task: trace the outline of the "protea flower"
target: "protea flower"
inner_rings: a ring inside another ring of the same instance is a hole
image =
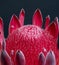
[[[5,39],[7,40],[4,40],[4,36],[2,32],[3,28],[2,29],[3,25],[1,24],[0,23],[1,27],[1,33],[2,37],[0,37],[1,40],[2,38],[1,42],[2,40],[1,45],[2,43],[1,59],[1,65],[59,65],[59,51],[57,47],[58,33],[58,20],[57,16],[51,24],[49,24],[50,22],[50,16],[48,16],[46,17],[45,26],[44,25],[45,29],[42,28],[43,22],[43,20],[41,12],[39,9],[36,10],[33,16],[32,21],[32,25],[24,25],[25,10],[24,12],[23,8],[20,13],[19,18],[15,15],[13,15],[10,21],[9,28],[8,27],[9,34],[7,38]]]

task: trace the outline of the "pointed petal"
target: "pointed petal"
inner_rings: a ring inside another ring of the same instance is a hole
[[[13,32],[15,30],[20,27],[20,24],[16,15],[13,15],[10,22],[9,27],[9,34]]]
[[[54,20],[55,24],[56,22],[57,28],[58,26],[58,18],[57,16]]]
[[[1,17],[0,18],[0,27],[3,31],[4,26],[3,28],[3,21]]]
[[[25,10],[23,9],[21,9],[19,16],[19,21],[22,27],[24,25],[24,21],[25,15]]]
[[[4,31],[3,30],[4,26],[3,25],[3,21],[1,17],[0,20],[0,51],[2,48],[2,44],[4,36]]]
[[[11,59],[7,52],[4,50],[3,50],[1,54],[1,64],[4,65],[12,65]]]
[[[6,42],[4,38],[2,45],[2,50],[6,50]]]
[[[57,38],[56,35],[57,31],[56,26],[54,22],[52,22],[45,30],[49,32],[55,39]]]
[[[25,58],[23,53],[21,52],[23,51],[18,51],[16,54],[16,65],[25,65]]]
[[[45,28],[49,25],[50,21],[50,17],[49,14],[46,18],[45,23]]]
[[[59,34],[59,21],[58,23],[58,36]]]
[[[56,60],[55,55],[53,51],[50,51],[47,53],[45,65],[56,65]]]
[[[43,53],[41,52],[39,55],[39,65],[44,65],[45,63],[45,57]]]
[[[56,28],[56,38],[58,38],[58,18],[57,16],[54,20],[54,21]]]
[[[36,25],[40,27],[42,27],[43,18],[42,17],[41,11],[38,9],[37,9],[34,14],[33,16],[32,23],[32,24]]]

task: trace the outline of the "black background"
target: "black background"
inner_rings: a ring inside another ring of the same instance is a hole
[[[51,22],[57,15],[59,18],[59,1],[57,0],[0,0],[0,17],[2,17],[4,22],[4,27],[5,37],[7,37],[8,33],[8,27],[12,14],[14,14],[14,13],[18,16],[21,9],[24,8],[26,14],[25,17],[25,24],[31,24],[32,20],[32,16],[33,16],[35,10],[38,8],[41,10],[43,17],[43,19],[49,14],[51,18]]]

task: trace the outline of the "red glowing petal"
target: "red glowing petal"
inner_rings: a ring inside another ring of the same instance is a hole
[[[49,32],[56,40],[57,36],[56,38],[57,35],[57,31],[55,22],[52,22],[45,30]]]
[[[44,65],[45,63],[45,57],[43,53],[41,52],[39,55],[39,65]]]
[[[47,53],[45,65],[56,65],[56,61],[55,56],[53,51],[50,51]]]
[[[34,14],[33,17],[32,22],[33,24],[38,26],[41,27],[42,27],[42,20],[43,22],[41,11],[38,9],[37,9]]]
[[[59,21],[58,23],[58,35],[59,33]]]
[[[13,15],[10,22],[9,27],[9,35],[11,33],[15,30],[20,27],[20,24],[18,19],[16,15]]]
[[[5,50],[6,48],[6,43],[5,38],[2,43],[2,50]]]
[[[3,50],[1,54],[1,64],[4,65],[12,65],[11,59],[7,52],[4,50]]]
[[[25,10],[23,9],[21,9],[21,11],[19,15],[19,21],[22,27],[24,25],[24,21],[25,15]]]
[[[56,28],[56,38],[58,38],[58,18],[57,16],[54,20],[54,21]]]
[[[3,27],[4,29],[3,25],[3,21],[1,17],[0,19],[0,51],[2,48],[2,44],[4,36]]]
[[[45,23],[45,28],[49,25],[50,21],[50,17],[49,14],[46,18]]]
[[[25,58],[23,53],[21,52],[23,51],[18,51],[16,54],[16,65],[25,65]]]

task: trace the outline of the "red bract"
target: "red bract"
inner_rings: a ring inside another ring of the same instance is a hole
[[[1,17],[0,20],[0,51],[2,47],[2,43],[4,38],[3,26],[3,21]]]
[[[19,21],[21,26],[25,25],[24,24],[25,12],[23,8],[20,12],[19,17]]]
[[[42,27],[43,18],[42,17],[41,11],[38,9],[37,9],[34,14],[33,17],[32,21],[34,25],[36,25],[40,27]]]
[[[13,32],[15,30],[20,27],[20,24],[18,19],[16,15],[14,14],[11,19],[9,26],[9,34]]]
[[[3,27],[3,21],[1,17],[0,20],[0,65],[1,63],[1,56],[2,44],[4,38]]]
[[[50,21],[50,16],[48,15],[45,20],[45,28],[49,25]]]
[[[23,9],[22,8],[20,15],[19,14],[19,19],[15,16],[12,17],[9,25],[9,31],[10,31],[8,36],[6,40],[6,50],[5,48],[1,54],[2,62],[2,63],[4,62],[8,64],[6,65],[12,65],[10,64],[15,65],[59,65],[59,52],[57,47],[58,29],[58,18],[57,18],[50,24],[49,25],[50,20],[49,17],[46,18],[45,29],[40,28],[42,27],[43,20],[41,12],[39,9],[36,10],[33,16],[32,23],[33,21],[32,25],[24,25],[23,27],[24,22],[24,18],[25,14]],[[9,63],[6,61],[9,60]],[[5,60],[2,59],[4,58]],[[7,60],[6,58],[7,56]]]

